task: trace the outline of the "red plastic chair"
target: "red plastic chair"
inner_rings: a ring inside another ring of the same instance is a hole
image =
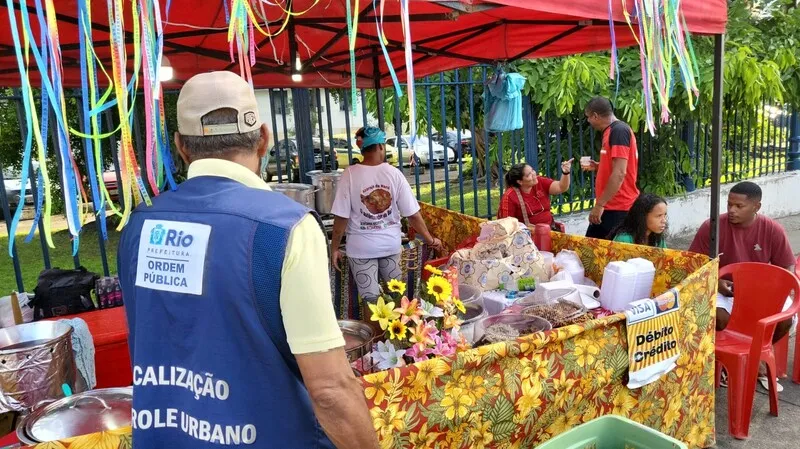
[[[775,354],[778,377],[782,378],[787,377],[788,369],[788,357],[790,336],[788,333],[785,337],[773,345]],[[795,344],[795,361],[793,369],[792,380],[795,383],[800,383],[800,355],[800,339],[796,339]],[[795,267],[795,274],[800,280],[800,257],[798,257]]]
[[[728,373],[729,431],[736,439],[744,439],[748,437],[754,395],[760,362],[766,362],[769,381],[770,414],[778,416],[778,400],[775,359],[772,347],[772,339],[776,324],[794,315],[800,306],[800,281],[793,275],[780,267],[759,263],[740,263],[726,266],[720,270],[719,277],[732,276],[736,299],[727,328],[716,333],[716,385],[719,386],[721,367],[725,367]],[[787,311],[781,313],[787,297],[793,290],[798,293]]]

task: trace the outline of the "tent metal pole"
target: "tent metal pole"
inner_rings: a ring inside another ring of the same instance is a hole
[[[715,259],[719,254],[719,225],[721,168],[722,146],[722,126],[723,100],[723,82],[725,34],[717,34],[714,41],[714,73],[712,119],[712,141],[711,192],[709,256]]]

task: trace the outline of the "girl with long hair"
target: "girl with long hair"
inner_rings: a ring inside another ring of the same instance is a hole
[[[661,248],[666,248],[667,212],[667,201],[658,195],[643,193],[636,199],[622,224],[615,229],[611,235],[614,241],[644,245]]]

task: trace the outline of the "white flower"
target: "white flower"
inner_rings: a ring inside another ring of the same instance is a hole
[[[420,306],[424,311],[426,316],[430,316],[436,318],[443,317],[444,315],[443,310],[435,305],[424,300],[421,300]]]
[[[404,349],[397,350],[391,343],[377,342],[376,349],[371,354],[373,360],[380,370],[385,370],[406,365],[403,356],[407,350]]]

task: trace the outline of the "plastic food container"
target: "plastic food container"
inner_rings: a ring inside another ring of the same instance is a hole
[[[483,293],[481,289],[470,285],[464,284],[459,284],[458,288],[460,296],[460,300],[466,305],[472,303],[479,303],[483,305],[482,297]]]
[[[584,449],[588,448],[603,449],[687,449],[687,445],[660,432],[620,416],[612,415],[606,415],[576,427],[561,434],[538,446],[537,449]]]

